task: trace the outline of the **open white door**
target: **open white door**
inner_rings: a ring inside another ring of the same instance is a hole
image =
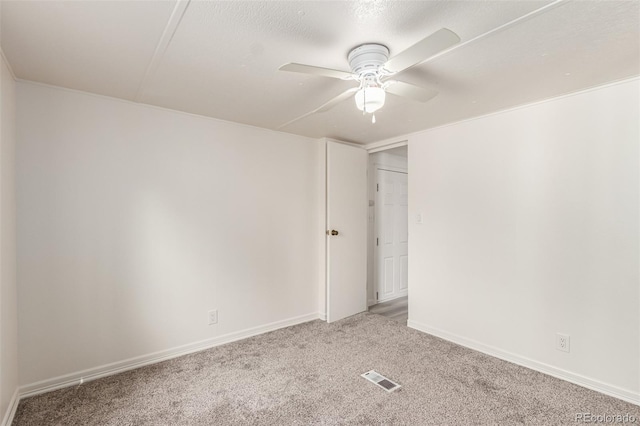
[[[332,322],[365,311],[367,307],[366,299],[367,235],[367,151],[361,148],[327,141],[327,216],[327,321]]]

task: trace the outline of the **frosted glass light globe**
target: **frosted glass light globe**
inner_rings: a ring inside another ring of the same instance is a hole
[[[356,92],[355,99],[357,108],[361,111],[368,113],[373,113],[379,109],[384,105],[386,96],[385,92],[382,88],[378,87],[366,87]]]

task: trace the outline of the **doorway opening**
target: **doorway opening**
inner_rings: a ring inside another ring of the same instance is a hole
[[[369,154],[368,191],[369,195],[367,269],[367,292],[369,311],[395,319],[406,324],[408,316],[408,152],[407,145]]]

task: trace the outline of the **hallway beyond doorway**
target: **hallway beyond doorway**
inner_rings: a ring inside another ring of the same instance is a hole
[[[406,325],[408,318],[408,296],[404,296],[396,299],[374,305],[369,308],[369,312],[387,317],[398,321],[405,325]]]

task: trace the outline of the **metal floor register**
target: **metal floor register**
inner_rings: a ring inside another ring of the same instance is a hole
[[[367,372],[360,376],[370,381],[383,389],[388,392],[392,392],[402,387],[398,384],[385,377],[378,373],[374,369]]]

